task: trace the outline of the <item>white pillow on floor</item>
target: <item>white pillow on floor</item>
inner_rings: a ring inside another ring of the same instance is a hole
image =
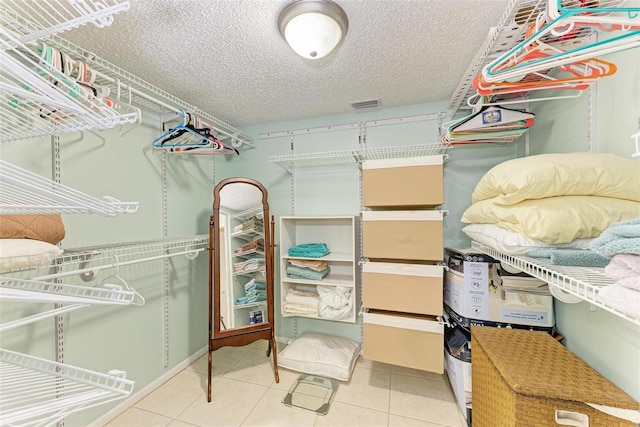
[[[312,332],[305,332],[291,341],[277,356],[279,366],[285,368],[304,373],[345,381],[349,381],[361,348],[361,344],[346,338]]]

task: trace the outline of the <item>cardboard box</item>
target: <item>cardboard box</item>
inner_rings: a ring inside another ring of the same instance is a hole
[[[443,204],[444,200],[443,171],[444,156],[440,155],[393,159],[371,160],[364,161],[362,167],[362,179],[363,205],[369,207],[406,207],[435,206]]]
[[[508,327],[512,325],[523,325],[541,328],[550,328],[554,326],[555,321],[552,296],[543,294],[515,291],[505,291],[500,288],[499,263],[489,257],[481,257],[448,249],[446,258],[449,269],[445,276],[444,291],[444,302],[449,307],[461,318],[472,319],[477,322],[492,322],[485,325]],[[469,324],[461,320],[460,325],[469,326]],[[477,259],[483,261],[467,261],[467,259]]]
[[[638,412],[640,404],[601,375],[547,334],[540,332],[501,328],[471,327],[473,355],[472,371],[473,427],[513,427],[566,425],[583,426],[631,427],[638,424],[604,413],[584,402]]]
[[[468,424],[471,425],[472,400],[472,375],[470,334],[458,326],[454,326],[445,329],[445,367],[450,384],[456,398],[457,403]]]
[[[443,211],[435,210],[425,210],[421,211],[363,211],[363,257],[377,259],[436,261],[444,258],[443,238]]]
[[[363,287],[363,306],[370,309],[376,309],[421,314],[442,315],[443,309],[443,267],[434,265],[372,262],[368,262],[363,265],[362,283]]]
[[[363,314],[363,355],[365,359],[442,374],[444,370],[444,359],[443,348],[444,326],[433,317],[410,315],[399,313],[369,312]]]

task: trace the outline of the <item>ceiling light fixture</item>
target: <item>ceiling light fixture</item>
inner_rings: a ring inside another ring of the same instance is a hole
[[[294,51],[306,59],[318,59],[327,55],[342,41],[348,30],[348,19],[344,10],[337,4],[330,0],[296,0],[285,7],[280,14],[278,21],[279,31]]]

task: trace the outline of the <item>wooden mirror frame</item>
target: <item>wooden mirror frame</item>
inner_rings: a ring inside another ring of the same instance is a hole
[[[277,350],[275,338],[274,317],[274,234],[275,223],[274,218],[269,216],[268,193],[265,187],[257,181],[249,178],[235,177],[220,181],[215,187],[213,194],[214,198],[213,209],[209,224],[209,320],[207,400],[211,403],[212,393],[212,352],[222,347],[229,346],[244,346],[262,338],[268,340],[267,358],[272,352],[275,381],[279,383],[279,376],[277,366]],[[267,322],[243,327],[224,330],[220,329],[221,320],[220,295],[220,251],[216,248],[221,248],[220,230],[217,226],[220,221],[220,192],[227,184],[243,183],[255,186],[261,191],[264,223],[265,274],[267,298]]]

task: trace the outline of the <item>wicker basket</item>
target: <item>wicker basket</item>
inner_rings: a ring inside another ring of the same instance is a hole
[[[581,425],[610,427],[621,426],[635,427],[634,423],[601,412],[582,402],[634,410],[640,409],[640,404],[590,367],[546,333],[532,331],[483,327],[472,327],[472,346],[473,352],[472,369],[473,427],[488,427],[529,426],[534,427],[563,425],[555,421],[557,416],[564,420],[575,419],[578,423],[568,425]]]

